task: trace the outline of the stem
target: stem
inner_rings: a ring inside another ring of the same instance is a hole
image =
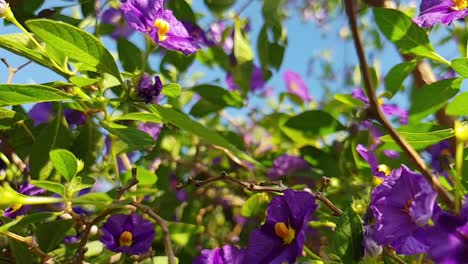
[[[464,143],[462,142],[457,141],[456,146],[456,158],[455,162],[456,168],[456,174],[454,178],[455,200],[455,212],[457,215],[460,211],[462,196],[463,198],[462,184],[461,184],[463,176],[463,159],[464,147]]]
[[[35,45],[45,54],[47,53],[44,47],[29,33],[29,31],[24,28],[17,20],[14,15],[10,21],[11,22],[17,26],[20,30],[24,32]]]
[[[169,264],[176,264],[174,252],[171,240],[170,239],[170,235],[167,221],[161,217],[149,207],[136,202],[132,202],[131,205],[132,205],[139,209],[153,218],[158,224],[161,228],[165,247],[167,256],[168,256]]]
[[[368,66],[366,60],[365,54],[358,27],[355,11],[355,5],[354,0],[345,0],[345,7],[348,17],[359,62],[361,71],[363,76],[364,86],[370,105],[370,110],[374,113],[375,117],[387,131],[396,143],[400,146],[424,177],[432,186],[441,198],[449,207],[454,208],[455,205],[453,196],[445,189],[441,185],[437,177],[430,172],[422,158],[406,140],[398,134],[398,132],[392,127],[391,123],[387,120],[380,107],[371,80]]]
[[[41,250],[35,240],[31,237],[24,237],[8,231],[1,232],[10,238],[23,243],[27,245],[30,251],[37,255],[41,259],[41,263],[45,263],[46,264],[50,263],[54,263],[51,256]]]
[[[316,254],[311,251],[313,250],[311,250],[306,246],[304,245],[303,249],[306,254],[310,257],[315,260],[322,260],[322,258]]]

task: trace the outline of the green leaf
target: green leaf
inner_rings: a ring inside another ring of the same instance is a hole
[[[91,257],[100,255],[103,251],[104,247],[103,243],[99,241],[91,241],[86,244],[86,248],[85,257]]]
[[[50,159],[55,169],[63,176],[64,176],[67,181],[70,182],[75,175],[76,177],[76,175],[78,171],[78,162],[74,154],[67,150],[63,149],[55,149],[57,150],[53,150],[49,153]]]
[[[41,52],[33,49],[34,45],[29,38],[23,33],[18,33],[16,34],[9,34],[0,36],[0,47],[5,49],[20,56],[24,57],[39,64],[52,70],[58,74],[65,77],[69,77],[71,73],[66,69],[57,65],[57,64],[52,62],[49,57]]]
[[[453,69],[454,70],[463,77],[466,78],[468,78],[468,58],[459,58],[452,60],[451,65],[451,66]]]
[[[234,55],[237,60],[238,64],[243,64],[252,61],[254,57],[252,49],[248,38],[245,34],[245,31],[243,30],[244,26],[242,21],[238,19],[236,19],[234,29]]]
[[[74,76],[70,78],[69,77],[69,81],[74,84],[78,86],[79,87],[84,87],[92,85],[98,82],[100,80],[98,79],[93,79],[81,76]]]
[[[244,204],[241,209],[241,212],[242,216],[247,217],[252,217],[258,215],[262,212],[264,212],[269,201],[268,196],[266,193],[257,193],[249,198]]]
[[[23,217],[15,226],[15,228],[19,228],[28,226],[28,225],[36,223],[41,222],[47,219],[58,216],[58,215],[62,213],[42,212],[37,212],[39,213],[35,213],[29,214]]]
[[[414,147],[418,149],[421,149],[437,143],[445,139],[453,137],[454,133],[453,129],[445,129],[441,130],[434,131],[421,133],[409,132],[398,132],[404,138]],[[394,141],[390,135],[385,135],[379,138],[383,142],[394,143]]]
[[[218,86],[206,84],[193,87],[192,90],[198,93],[200,96],[213,104],[218,105],[223,107],[228,106],[239,108],[243,106],[242,98],[239,93],[235,92],[229,91]]]
[[[18,219],[11,221],[7,223],[2,222],[2,225],[0,225],[0,233],[7,231],[12,227],[16,225],[20,220],[21,219]]]
[[[65,219],[63,220],[57,220],[50,222],[45,223],[38,225],[36,232],[37,241],[41,249],[45,252],[49,252],[56,248],[63,240],[67,234],[67,231],[72,227],[74,223],[72,219]]]
[[[338,220],[336,230],[332,242],[331,252],[339,256],[344,263],[358,263],[361,256],[361,252],[363,236],[363,229],[362,222],[358,215],[351,209],[353,208],[348,208],[344,213]]]
[[[14,111],[4,108],[0,108],[0,131],[2,130],[6,130],[12,128],[18,121],[26,119],[26,115],[20,114]]]
[[[449,65],[450,63],[438,54],[436,53],[429,40],[424,30],[412,22],[411,18],[399,10],[382,8],[374,8],[374,18],[381,32],[400,49],[402,53],[408,53],[429,58],[440,62]]]
[[[405,62],[398,64],[392,68],[386,76],[385,79],[385,87],[390,96],[389,95],[390,98],[402,88],[403,84],[403,82],[405,79],[413,70],[416,67],[417,63],[416,61],[407,61],[409,62]]]
[[[216,13],[220,13],[229,8],[235,3],[235,0],[204,0],[205,5],[211,10]]]
[[[204,231],[204,227],[196,225],[184,223],[179,223],[171,222],[168,227],[171,239],[176,244],[182,247],[186,246],[189,242],[191,238],[192,238],[196,235],[201,233]]]
[[[205,116],[211,113],[216,113],[222,110],[226,106],[219,105],[211,102],[205,99],[202,98],[196,102],[192,107],[190,110],[189,114],[195,117],[200,118]]]
[[[335,94],[334,97],[336,100],[344,104],[355,108],[359,107],[363,107],[366,105],[360,100],[355,98],[348,94]]]
[[[59,183],[51,181],[41,180],[31,180],[30,183],[38,187],[49,191],[55,193],[62,195],[60,196],[65,196],[65,186]]]
[[[140,112],[134,112],[116,118],[114,119],[115,121],[122,120],[131,120],[144,122],[163,123],[163,119],[160,117],[152,113]]]
[[[73,204],[86,204],[103,205],[107,205],[113,203],[113,199],[106,193],[88,193],[86,194],[72,199]]]
[[[119,38],[117,42],[117,49],[122,66],[125,71],[132,72],[136,71],[138,69],[142,69],[143,65],[143,60],[142,53],[136,45],[124,38]]]
[[[111,133],[119,137],[123,141],[128,144],[131,149],[145,149],[152,148],[155,144],[154,140],[151,136],[144,132],[132,127],[128,127],[121,125],[113,123],[107,122],[100,122],[103,127]]]
[[[411,96],[412,102],[410,112],[410,118],[409,116],[410,123],[419,121],[425,117],[435,112],[444,106],[450,98],[457,94],[460,88],[463,78],[456,78],[452,79],[447,79],[436,82],[425,86],[420,89],[415,89]]]
[[[50,87],[42,85],[29,85],[7,84],[0,84],[0,106],[5,106],[18,105],[22,104],[44,102],[59,101],[63,101],[71,99],[71,96],[64,92],[60,90]]]
[[[446,109],[446,113],[449,115],[454,116],[468,116],[468,92],[464,92],[456,96],[453,101],[449,103]]]
[[[176,98],[180,96],[181,92],[182,89],[180,85],[176,83],[169,83],[171,84],[164,85],[161,93],[169,97]]]
[[[158,179],[157,175],[153,172],[152,172],[141,166],[137,166],[137,175],[138,185],[148,186],[152,186],[156,183]],[[131,179],[132,175],[131,171],[127,171],[124,175],[122,175],[123,180],[121,182],[126,183]]]
[[[338,130],[343,130],[344,128],[335,118],[328,113],[324,111],[318,110],[311,110],[299,114],[288,119],[284,125],[284,127],[290,130],[294,130],[301,133],[306,138],[313,138],[329,134],[334,132]]]
[[[158,116],[162,117],[165,121],[170,123],[184,130],[200,137],[204,139],[208,142],[215,145],[222,147],[229,151],[233,154],[245,160],[255,164],[261,166],[260,164],[245,153],[241,151],[231,144],[224,138],[214,131],[193,120],[185,114],[177,111],[171,108],[164,107],[159,105],[153,105],[148,108]]]
[[[118,79],[122,84],[123,82],[116,64],[111,54],[97,38],[85,31],[66,23],[45,19],[35,19],[33,20],[28,20],[26,23],[29,29],[46,43],[58,51],[72,59],[87,65],[87,66],[112,75]]]

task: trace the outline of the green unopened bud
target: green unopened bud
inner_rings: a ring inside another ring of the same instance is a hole
[[[11,206],[15,204],[19,204],[21,199],[20,195],[12,188],[6,183],[4,183],[3,186],[0,186],[0,208],[6,208]]]
[[[364,200],[358,199],[360,200],[354,200],[351,205],[352,208],[357,214],[362,215],[366,212],[367,206],[366,202]]]
[[[455,132],[455,136],[458,142],[468,142],[468,122],[463,122],[455,121],[455,125],[454,128]]]

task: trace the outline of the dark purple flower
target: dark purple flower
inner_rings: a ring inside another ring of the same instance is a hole
[[[381,108],[383,113],[389,116],[394,116],[398,118],[399,118],[400,124],[407,124],[408,122],[408,111],[400,108],[397,105],[393,104],[385,104],[380,98],[379,100],[379,104]],[[362,101],[367,106],[369,106],[369,102],[367,97],[362,89],[357,88],[353,90],[352,95],[353,97]]]
[[[133,29],[129,26],[125,19],[124,19],[122,11],[120,9],[110,8],[101,13],[101,17],[102,23],[114,26],[115,30],[111,33],[111,37],[115,39],[122,38],[127,38],[133,33]]]
[[[41,103],[38,103],[33,106],[28,113],[29,117],[33,120],[35,126],[45,123],[49,122],[54,116],[55,114],[53,111],[53,104],[50,102],[45,102]]]
[[[286,84],[288,91],[289,92],[298,96],[305,102],[310,102],[313,98],[309,95],[308,91],[308,88],[306,84],[299,74],[290,70],[288,70],[284,73],[283,78]]]
[[[462,19],[468,15],[468,2],[465,0],[422,0],[420,7],[420,15],[412,20],[421,27],[432,27],[435,23],[440,23],[444,25],[448,25],[455,20]]]
[[[442,212],[435,217],[435,223],[434,227],[430,229],[429,234],[430,247],[428,251],[429,256],[437,263],[444,264],[449,264],[468,263],[468,203],[466,199],[460,215],[454,215],[448,212]]]
[[[155,76],[154,81],[154,83],[150,75],[146,73],[144,73],[140,81],[138,89],[138,94],[142,100],[146,103],[150,103],[157,102],[159,96],[162,90],[162,85],[163,87],[161,80],[159,76]]]
[[[182,23],[173,15],[172,11],[164,9],[164,0],[127,0],[122,3],[121,8],[128,23],[131,27],[146,34],[157,43],[164,48],[172,50],[180,51],[187,55],[194,53],[200,48],[196,41],[191,37]]]
[[[296,258],[302,254],[305,238],[305,232],[308,227],[307,225],[311,218],[317,207],[314,196],[308,192],[288,190],[285,191],[283,196],[275,196],[267,207],[267,217],[264,225],[250,234],[246,257],[250,263],[261,263],[280,264],[286,262],[291,263],[295,263]]]
[[[6,208],[4,212],[4,216],[13,219],[20,215],[24,215],[33,207],[30,205],[15,204],[13,206]],[[45,190],[37,187],[27,182],[23,182],[20,186],[17,192],[24,195],[33,196],[39,195],[45,193]]]
[[[277,180],[281,177],[290,175],[297,171],[306,170],[312,167],[301,157],[284,154],[274,160],[272,168],[268,172],[268,177],[273,180]]]
[[[428,248],[428,243],[426,236],[427,223],[432,217],[437,194],[422,176],[409,170],[404,164],[400,168],[393,170],[391,174],[385,178],[384,182],[373,190],[371,197],[371,202],[370,207],[376,219],[374,230],[374,238],[380,245],[387,244],[391,245],[398,254],[411,255],[425,252]]]
[[[163,127],[163,124],[148,122],[142,122],[138,124],[138,128],[139,130],[144,132],[151,136],[155,141],[157,140],[160,133]]]
[[[137,214],[124,215],[122,214],[116,214],[110,216],[102,227],[103,236],[99,239],[105,246],[108,249],[114,252],[121,252],[129,254],[144,254],[150,250],[155,234],[155,228],[152,222],[144,219],[141,215]]]
[[[366,160],[369,165],[370,165],[371,171],[373,175],[382,179],[391,174],[391,170],[387,165],[383,164],[379,164],[378,160],[374,153],[366,148],[362,144],[358,144],[356,148],[357,151],[364,160]]]
[[[263,72],[261,68],[255,65],[254,65],[252,70],[250,82],[250,90],[253,92],[260,90],[264,87],[264,79]],[[229,90],[234,90],[239,89],[237,85],[234,81],[233,75],[230,73],[228,73],[225,80],[227,84]]]
[[[216,248],[211,250],[207,249],[202,250],[200,256],[193,261],[193,264],[244,264],[245,251],[244,249],[240,249],[234,246],[230,245],[226,245],[221,248]]]
[[[430,163],[432,167],[438,174],[446,176],[448,175],[446,170],[444,169],[449,169],[449,159],[450,157],[454,157],[454,153],[452,151],[448,140],[444,140],[428,148],[428,151],[430,155]]]
[[[203,30],[202,28],[195,24],[187,21],[182,21],[182,23],[191,37],[200,45],[210,46],[214,45],[213,41],[209,40],[206,34]]]
[[[66,120],[69,125],[76,125],[74,126],[82,125],[86,123],[87,116],[84,112],[72,109],[64,109],[64,111],[63,113]]]

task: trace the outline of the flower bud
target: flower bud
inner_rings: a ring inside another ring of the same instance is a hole
[[[14,17],[12,12],[8,3],[5,2],[5,0],[0,0],[0,18],[5,18],[7,20],[12,20]]]
[[[458,142],[468,142],[468,122],[463,122],[455,121],[455,125],[454,128],[455,132],[455,136]]]

